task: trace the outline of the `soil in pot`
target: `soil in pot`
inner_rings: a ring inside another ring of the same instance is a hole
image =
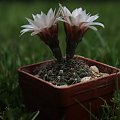
[[[64,86],[62,85],[66,86],[77,83],[87,80],[89,80],[93,79],[97,77],[103,76],[103,73],[99,73],[99,71],[97,67],[95,66],[91,66],[91,67],[87,65],[84,61],[77,58],[72,58],[74,59],[67,60],[67,62],[64,58],[63,61],[59,62],[58,61],[54,61],[50,63],[44,64],[40,66],[35,68],[33,72],[35,75],[35,76],[40,78],[53,84],[57,86]]]

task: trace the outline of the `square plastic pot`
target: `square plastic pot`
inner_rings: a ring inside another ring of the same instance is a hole
[[[49,62],[51,62],[54,60],[51,60],[34,64],[21,67],[18,69],[19,77],[19,82],[22,89],[23,96],[24,102],[27,108],[32,111],[40,110],[40,114],[39,115],[38,120],[63,120],[64,117],[64,120],[81,120],[79,119],[85,120],[89,120],[93,118],[93,116],[89,113],[95,114],[99,113],[101,106],[101,105],[105,102],[99,98],[103,98],[105,100],[109,103],[113,96],[115,89],[115,83],[117,78],[118,80],[118,86],[120,89],[120,84],[119,80],[120,78],[120,74],[119,69],[116,68],[90,59],[79,56],[75,56],[79,59],[82,60],[88,64],[90,66],[94,65],[98,67],[101,72],[109,73],[109,75],[85,82],[83,82],[71,85],[67,87],[58,87],[46,81],[36,77],[33,75],[33,71],[36,67],[40,66]]]

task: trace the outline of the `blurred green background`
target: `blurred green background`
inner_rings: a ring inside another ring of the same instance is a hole
[[[31,1],[27,0],[23,2],[19,0],[20,1],[10,0],[2,0],[0,3],[0,119],[17,120],[21,115],[24,119],[24,112],[22,104],[22,99],[21,94],[19,88],[17,72],[17,68],[24,65],[41,61],[53,58],[51,52],[47,46],[36,36],[31,37],[29,33],[27,33],[22,36],[20,36],[21,25],[27,24],[25,17],[32,18],[32,14],[40,13],[40,11],[46,12],[52,7],[53,9],[58,8],[58,2],[66,6],[71,10],[72,10],[78,7],[85,9],[93,15],[98,13],[100,17],[98,21],[102,22],[105,26],[104,30],[103,28],[98,27],[99,30],[96,32],[90,29],[85,35],[82,42],[79,45],[76,51],[76,54],[91,58],[116,67],[120,68],[120,22],[119,24],[120,18],[120,4],[119,0],[112,1],[106,0],[108,1],[92,0],[84,0],[58,1],[53,0],[53,1],[39,0]],[[64,24],[60,23],[59,28],[59,35],[60,45],[63,53],[65,56],[65,35],[63,25]]]

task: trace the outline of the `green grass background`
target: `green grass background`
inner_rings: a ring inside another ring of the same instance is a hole
[[[29,33],[27,33],[20,37],[20,30],[21,30],[20,26],[27,23],[24,17],[32,18],[31,14],[35,14],[41,11],[47,12],[51,8],[58,8],[58,3],[54,1],[55,2],[47,2],[24,2],[26,3],[18,2],[1,2],[0,5],[0,119],[5,120],[25,120],[34,119],[33,115],[37,114],[26,113],[26,112],[22,103],[22,99],[21,94],[19,87],[18,81],[17,68],[23,65],[29,64],[53,58],[50,50],[37,36],[31,37]],[[104,30],[98,26],[99,32],[97,32],[90,30],[86,33],[82,41],[79,45],[75,53],[89,58],[94,59],[107,64],[120,68],[120,22],[119,24],[120,18],[120,2],[87,2],[73,1],[65,2],[60,2],[72,10],[77,7],[81,7],[86,10],[92,14],[100,13],[99,14],[100,17],[98,21],[102,22],[105,26]],[[64,24],[60,23],[59,28],[59,36],[60,44],[62,51],[63,55],[65,55],[65,35],[63,25]]]

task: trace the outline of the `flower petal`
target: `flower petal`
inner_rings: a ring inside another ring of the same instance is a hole
[[[32,15],[32,16],[34,20],[36,16],[33,14]]]
[[[31,33],[31,36],[33,36],[39,33],[39,31],[35,31]]]
[[[34,25],[34,21],[28,18],[26,18],[28,22],[32,25]]]
[[[88,28],[90,28],[96,31],[97,31],[97,28],[93,26],[88,26]]]
[[[60,3],[59,6],[61,9],[65,17],[66,16],[71,16],[72,15],[70,11],[64,6],[64,8]]]
[[[22,35],[27,32],[32,31],[34,30],[32,29],[24,29],[20,31],[21,35]]]
[[[31,29],[35,28],[31,25],[24,25],[20,27],[28,29]]]
[[[86,24],[89,26],[94,25],[98,25],[104,28],[104,25],[102,23],[96,22],[91,22]]]
[[[54,17],[54,13],[52,9],[52,8],[48,11],[47,16],[49,18],[53,18]]]
[[[73,9],[72,16],[76,17],[77,16],[81,13],[82,9],[83,8],[79,8],[74,10]]]
[[[67,15],[68,16],[72,15],[71,14],[71,12],[65,7],[63,7],[64,11]]]
[[[87,20],[87,22],[92,22],[99,18],[99,16],[97,15],[96,15],[89,17]]]
[[[57,21],[67,22],[67,21],[63,19],[60,17],[56,18]]]
[[[79,24],[78,23],[78,19],[77,21],[76,17],[70,16],[70,18],[72,25],[78,26]]]
[[[25,28],[20,32],[23,34],[26,32],[30,31],[34,31],[30,34],[33,35],[37,34],[42,30],[43,32],[45,28],[50,28],[51,26],[56,24],[56,21],[57,23],[60,19],[59,15],[60,17],[60,8],[56,14],[55,16],[55,9],[53,12],[52,7],[51,10],[50,8],[47,14],[47,15],[41,11],[41,14],[35,14],[37,15],[32,14],[33,20],[32,20],[28,18],[26,18],[29,23],[28,25],[24,25],[20,27]]]
[[[49,19],[46,18],[48,17],[44,14],[42,14],[41,17],[42,23],[43,21],[43,26],[46,27],[49,25]]]

